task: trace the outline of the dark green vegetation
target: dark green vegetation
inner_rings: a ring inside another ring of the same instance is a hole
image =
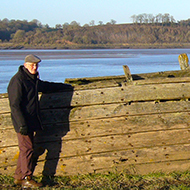
[[[101,189],[112,190],[110,189],[119,190],[123,189],[128,190],[143,190],[141,189],[150,190],[185,190],[190,189],[190,172],[188,171],[183,173],[179,172],[174,172],[169,174],[159,173],[152,174],[146,175],[132,175],[125,172],[120,173],[98,174],[93,174],[73,176],[66,176],[62,177],[58,176],[51,180],[47,181],[50,184],[40,189],[48,190],[51,189],[78,189],[91,189],[96,190]],[[13,177],[0,175],[0,189],[21,189],[13,184]],[[37,177],[36,180],[41,182],[41,177]]]
[[[134,15],[131,17],[133,20],[133,24],[116,24],[116,21],[112,20],[108,23],[104,24],[100,21],[98,25],[95,25],[93,21],[82,26],[75,21],[70,23],[58,24],[54,27],[51,27],[47,24],[43,25],[37,20],[33,20],[29,22],[25,20],[10,20],[6,19],[0,20],[0,48],[58,48],[62,49],[71,48],[161,48],[190,47],[190,19],[176,22],[174,18],[168,14],[159,14],[155,16],[148,14],[142,14],[140,15]]]

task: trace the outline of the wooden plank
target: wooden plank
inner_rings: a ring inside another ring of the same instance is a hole
[[[151,114],[170,113],[185,112],[189,112],[190,110],[190,102],[188,101],[175,101],[159,102],[155,102],[151,101],[153,102],[138,102],[114,104],[98,105],[87,106],[81,107],[76,107],[71,110],[69,109],[53,109],[43,110],[41,111],[42,119],[42,123],[45,124],[50,124],[64,122],[79,121],[83,121],[93,119],[98,119],[116,117],[126,116],[145,115]]]
[[[139,85],[156,84],[174,83],[179,83],[188,82],[188,83],[190,82],[190,78],[189,76],[185,77],[176,77],[172,76],[168,77],[164,77],[158,78],[160,77],[154,78],[140,78],[140,76],[136,75],[137,79],[135,81],[135,79],[131,82],[126,84],[129,85]],[[119,79],[115,79],[104,81],[98,81],[90,83],[85,84],[75,85],[74,86],[75,91],[84,90],[103,88],[113,87],[117,87],[121,86],[126,83],[125,78],[121,79],[123,80]],[[139,76],[139,80],[138,78]]]
[[[93,89],[101,88],[110,87],[116,87],[121,86],[121,84],[124,80],[124,78],[114,78],[114,77],[107,80],[103,80],[89,81],[88,79],[84,79],[80,80],[80,78],[76,83],[76,84],[71,83],[74,87],[75,90]]]
[[[134,133],[129,133],[115,134],[90,137],[85,137],[77,139],[64,139],[58,138],[54,141],[50,139],[43,143],[37,144],[38,150],[46,149],[54,155],[59,154],[61,150],[61,157],[73,157],[92,154],[107,153],[118,151],[123,151],[136,149],[149,148],[170,146],[188,144],[189,142],[189,135],[190,131],[188,128],[184,129],[173,129],[162,131],[154,131]],[[16,156],[12,152],[13,147],[17,147],[16,142],[15,145],[9,146],[10,147],[5,146],[0,148],[0,153],[2,156],[4,152],[5,153],[9,155],[12,154],[12,158]],[[8,154],[8,149],[9,151],[11,147],[11,152]],[[10,156],[5,156],[8,157]]]
[[[151,78],[151,79],[156,78],[165,78],[170,77],[168,78],[175,77],[188,77],[190,76],[190,72],[185,70],[176,70],[174,71],[170,71],[158,72],[146,73],[136,74],[132,74],[133,80],[137,80]],[[86,84],[92,83],[96,81],[101,81],[116,80],[118,79],[125,80],[125,75],[121,75],[117,76],[106,76],[94,77],[76,78],[69,78],[65,79],[65,82],[68,83],[73,84],[77,84],[79,80],[80,81],[85,80],[89,83]]]
[[[115,76],[97,77],[81,78],[67,79],[65,80],[66,82],[71,84],[74,85],[76,91],[77,90],[84,89],[101,88],[109,87],[113,86],[117,86],[124,82],[125,80],[125,75],[121,75],[119,76]],[[188,80],[189,81],[188,77],[190,76],[190,72],[186,70],[182,71],[183,70],[178,70],[176,71],[170,71],[158,72],[150,73],[136,74],[132,74],[132,77],[134,81],[133,85],[134,84],[137,82],[144,83],[146,83],[147,80],[149,80],[149,83],[154,83],[154,80],[163,80],[161,83],[166,79],[166,81],[169,81],[174,82],[177,80],[181,78],[181,79],[186,77]],[[158,83],[160,83],[159,82],[155,82]],[[85,82],[86,80],[86,84]]]
[[[145,148],[149,148],[157,146],[163,146],[180,145],[184,144],[189,143],[189,133],[190,133],[189,129],[172,129],[174,130],[160,131],[144,132],[140,133],[128,134],[122,134],[105,136],[93,137],[89,138],[64,140],[64,137],[61,145],[62,149],[61,153],[62,157],[73,157],[92,154],[98,154],[104,152],[109,152],[129,150]],[[55,152],[55,148],[60,147],[61,138],[60,141],[51,142],[39,144],[40,148],[44,146],[47,150]]]
[[[105,153],[94,155],[90,155],[78,157],[60,159],[57,169],[57,173],[61,173],[69,174],[71,171],[73,175],[76,171],[81,174],[86,173],[93,173],[105,171],[107,172],[114,169],[120,171],[125,170],[129,170],[129,172],[134,173],[142,174],[159,171],[178,171],[178,167],[184,171],[186,171],[187,167],[180,167],[179,163],[186,163],[185,165],[189,167],[190,166],[188,148],[189,150],[189,144],[185,152],[181,151],[180,147],[169,147],[171,150],[171,152],[167,151],[167,147],[155,147],[156,150],[150,149],[133,150],[125,151],[120,152],[120,151],[115,152],[107,154]],[[142,152],[142,158],[138,153]],[[179,151],[176,156],[176,150],[180,150]],[[143,170],[138,170],[143,166]]]
[[[74,132],[72,137],[70,138],[75,138],[74,135],[75,134],[78,139],[78,137],[89,136],[94,135],[99,133],[103,135],[105,131],[108,135],[114,131],[120,131],[120,133],[127,130],[133,131],[138,129],[138,126],[142,126],[143,123],[144,127],[139,129],[139,131],[145,130],[151,130],[152,126],[154,126],[155,130],[160,129],[161,129],[163,125],[165,128],[170,128],[178,126],[188,127],[189,125],[189,113],[182,114],[178,113],[174,114],[168,114],[170,115],[166,116],[163,114],[147,116],[133,116],[113,118],[104,118],[100,120],[90,120],[75,122],[54,124],[50,124],[44,127],[46,130],[48,127],[47,134],[45,135],[49,136],[49,133],[52,137],[51,138],[55,139],[60,136],[64,136],[68,131],[72,131],[69,134],[73,131]],[[14,135],[14,131],[13,126],[12,127],[2,130],[0,136],[2,136],[0,144],[0,146],[5,146],[3,145],[7,144],[7,146],[12,145],[12,141],[7,140],[7,138],[2,138],[5,137],[9,137]],[[127,125],[128,126],[129,124],[130,128],[128,129]],[[78,126],[80,127],[75,127]],[[146,127],[149,126],[151,127]]]
[[[96,89],[76,91],[72,95],[72,92],[67,92],[47,94],[43,94],[40,100],[42,109],[61,107],[78,106],[101,104],[119,103],[137,101],[144,101],[161,100],[190,99],[190,83],[176,83],[174,84],[165,84],[143,85],[143,87],[140,85],[132,85],[119,87],[100,89]],[[0,101],[0,113],[6,113],[11,111],[8,105],[8,99],[3,99],[3,97]]]
[[[188,149],[190,148],[188,144],[185,152],[179,148],[182,147],[169,147],[171,149],[171,155],[167,153],[170,153],[167,149],[168,147],[161,147],[155,148],[157,150],[149,149],[133,150],[125,151],[119,152],[121,151],[114,152],[107,154],[108,153],[103,153],[92,155],[85,155],[77,157],[60,158],[58,163],[57,170],[57,175],[72,175],[88,173],[92,173],[105,172],[117,170],[120,171],[127,170],[131,173],[146,174],[152,172],[164,171],[168,172],[169,171],[178,171],[178,167],[185,172],[187,168],[183,167],[181,168],[179,164],[183,164],[190,166]],[[36,170],[36,172],[40,172],[38,168],[42,168],[43,161],[38,163]],[[179,151],[176,157],[175,150],[179,150]],[[136,153],[142,153],[142,157]]]
[[[149,78],[145,80],[137,80],[133,81],[133,83],[131,84],[136,85],[140,85],[155,84],[160,84],[175,83],[184,83],[188,82],[189,84],[190,80],[190,77],[173,77],[171,78]]]
[[[0,113],[6,113],[10,112],[10,110],[8,98],[0,98]]]
[[[64,107],[70,107],[71,105],[71,101],[73,97],[73,92],[63,92],[59,93],[43,94],[40,96],[40,105],[41,109],[46,108]],[[77,93],[76,94],[77,96]]]
[[[152,163],[146,164],[148,163],[140,164],[135,164],[130,165],[127,167],[124,166],[126,165],[121,165],[114,167],[115,171],[123,171],[123,170],[127,171],[132,174],[141,174],[143,175],[157,172],[161,172],[168,173],[182,171],[184,172],[190,169],[190,162],[189,158],[188,160],[180,160],[172,161],[162,162]],[[99,172],[103,172],[100,170],[96,171]],[[106,169],[103,170],[106,171]],[[113,169],[112,170],[113,172]]]
[[[188,101],[168,101],[164,102],[139,102],[125,103],[115,104],[97,105],[80,107],[76,107],[71,110],[70,108],[56,109],[41,110],[42,120],[43,124],[58,123],[63,122],[67,123],[73,121],[91,119],[97,119],[114,117],[127,116],[137,115],[156,114],[165,113],[186,112],[190,111],[190,102]],[[12,120],[11,122],[10,114],[0,114],[0,128],[5,127],[11,127],[12,125]]]
[[[75,121],[67,123],[59,123],[51,125],[52,124],[46,125],[44,125],[44,131],[48,130],[46,131],[50,134],[58,133],[62,135],[66,132],[71,131],[66,135],[68,136],[72,132],[76,133],[70,138],[85,136],[95,136],[99,134],[109,134],[113,132],[115,134],[119,133],[132,132],[137,132],[157,130],[163,130],[175,128],[188,128],[189,126],[190,121],[189,112],[186,112],[182,113],[169,113],[161,114],[163,113],[152,115],[143,115],[131,116],[107,118],[98,119],[81,121]]]
[[[185,99],[189,97],[188,93],[189,93],[187,88],[189,88],[190,83],[177,83],[173,84],[165,84],[151,85],[147,85],[143,86],[143,88],[140,86],[129,86],[123,89],[123,91],[125,94],[124,102],[125,101],[129,102],[132,101],[142,101],[161,100],[170,100],[181,99]],[[122,92],[122,87],[121,90]]]
[[[190,164],[189,160],[181,160],[162,162],[154,163],[135,164],[128,165],[124,164],[114,165],[106,165],[102,168],[94,168],[88,166],[90,165],[85,162],[78,162],[82,159],[77,158],[72,163],[70,159],[69,161],[68,159],[68,164],[64,164],[67,163],[66,161],[59,162],[57,168],[56,175],[62,176],[69,175],[87,174],[90,173],[98,173],[119,172],[125,171],[130,174],[146,174],[158,172],[164,172],[168,173],[173,171],[177,172],[178,171],[186,171],[190,169]],[[14,172],[16,168],[15,164],[14,166],[10,166],[0,167],[0,173],[14,176]],[[34,173],[34,175],[41,175],[43,170],[44,162],[39,162]],[[69,165],[70,162],[73,165]]]
[[[189,117],[189,113],[187,113],[181,114],[183,113],[172,114],[168,113],[170,114],[151,115],[141,116],[134,116],[115,118],[96,120],[87,120],[83,122],[70,122],[70,130],[64,138],[65,139],[83,138],[88,137],[88,138],[92,137],[101,136],[103,135],[106,136],[125,133],[126,134],[137,133],[151,131],[158,131],[172,129],[176,129],[189,128],[190,119]]]
[[[6,113],[4,114],[0,114],[0,127],[1,131],[2,129],[13,128],[12,124],[11,115],[10,113]]]
[[[70,155],[70,156],[96,153],[111,151],[121,150],[125,149],[149,147],[168,145],[179,144],[184,144],[189,142],[189,133],[190,133],[189,129],[175,129],[177,130],[159,131],[146,132],[131,134],[126,134],[114,135],[98,137],[82,139],[65,141],[63,140],[63,147],[67,147],[63,152],[64,155]]]
[[[18,146],[11,146],[13,147],[8,147],[0,148],[0,167],[10,166],[12,165],[16,165],[19,155],[19,150]]]
[[[186,99],[190,98],[190,83],[176,83],[174,84],[163,84],[147,85],[143,85],[143,87],[138,85],[137,86],[133,85],[118,87],[101,89],[85,90],[79,91],[75,91],[72,97],[71,106],[83,106],[88,105],[117,103],[137,101],[141,101],[164,100],[169,100]],[[47,107],[47,108],[51,107],[55,108],[57,106],[55,103],[51,103],[51,94],[47,95],[44,95],[44,96],[41,100],[44,104],[42,102],[41,106],[43,109]],[[65,106],[60,103],[64,101],[64,96],[66,96],[66,93],[64,94],[59,93],[57,98],[60,98],[60,102],[59,107],[63,107]]]
[[[112,117],[129,116],[138,115],[142,115],[166,113],[185,112],[186,112],[190,111],[190,102],[188,101],[170,101],[166,102],[141,102],[126,104],[114,104],[102,105],[88,106],[77,108],[72,109],[70,114],[69,115],[69,119],[70,121],[92,119],[98,119]],[[46,111],[46,116],[50,115]],[[44,120],[48,121],[48,117]]]
[[[58,160],[48,160],[45,167],[45,170],[54,170],[57,165],[57,175],[75,175],[79,173],[81,174],[88,173],[100,172],[104,171],[108,172],[112,169],[119,169],[120,171],[125,170],[131,168],[135,169],[129,172],[135,172],[139,174],[143,172],[147,173],[158,171],[168,171],[168,166],[172,168],[176,171],[177,167],[178,167],[184,171],[186,171],[186,168],[180,167],[178,163],[183,163],[190,164],[189,159],[190,154],[189,152],[190,144],[186,144],[184,145],[178,145],[158,147],[149,148],[137,149],[118,151],[108,153],[104,153],[84,155],[76,157],[61,157],[61,154]],[[11,157],[3,162],[1,158],[7,157],[0,154],[1,161],[0,166],[0,172],[6,168],[6,169],[3,173],[7,171],[11,172],[10,168],[16,165],[16,159]],[[46,155],[47,152],[45,152],[44,155],[39,158],[39,161],[35,171],[35,175],[38,174],[40,175],[44,167]],[[143,167],[146,170],[138,170],[139,166]],[[167,166],[167,170],[162,170],[164,165]],[[144,166],[148,166],[147,170]],[[15,151],[16,154],[16,148]]]
[[[87,138],[99,136],[106,136],[120,134],[124,133],[125,134],[129,134],[145,132],[150,131],[159,131],[171,129],[182,129],[189,128],[190,119],[188,111],[183,113],[171,113],[150,115],[138,116],[132,116],[122,117],[108,118],[80,121],[76,122],[60,123],[45,125],[44,127],[44,131],[40,134],[40,138],[38,138],[38,141],[43,142],[56,141],[63,137],[68,140],[72,139]],[[0,143],[0,147],[17,145],[17,141],[16,134],[12,126],[11,128],[7,128],[1,129],[0,137],[1,141]]]
[[[1,138],[0,143],[0,148],[3,148],[7,146],[17,146],[18,144],[17,137],[16,133],[13,128],[12,129],[8,129],[2,130],[0,132],[0,140]]]

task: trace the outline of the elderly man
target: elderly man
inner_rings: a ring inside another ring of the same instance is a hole
[[[39,79],[38,70],[38,65],[41,60],[40,58],[34,55],[30,54],[25,57],[25,61],[24,65],[20,66],[18,71],[12,78],[8,86],[8,93],[11,112],[12,121],[18,138],[19,151],[20,151],[14,178],[15,178],[14,183],[18,185],[22,185],[23,188],[27,188],[29,187],[33,188],[42,186],[42,184],[37,182],[32,179],[33,171],[33,165],[32,161],[33,151],[33,144],[34,132],[42,129],[39,111],[40,111],[39,107],[38,92],[42,92],[53,91],[60,91],[66,89],[72,89],[71,85],[60,83],[52,83],[43,81]]]

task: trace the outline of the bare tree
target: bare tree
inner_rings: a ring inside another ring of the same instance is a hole
[[[149,23],[154,23],[155,21],[155,16],[152,15],[154,14],[148,14],[148,17]]]
[[[99,25],[103,25],[103,21],[99,21],[99,23],[98,21]]]
[[[131,18],[133,22],[133,23],[137,23],[137,16],[136,15],[132,15]]]
[[[162,21],[162,14],[160,12],[158,15],[157,14],[155,18],[156,18],[155,22],[156,20],[156,23],[161,23]]]
[[[167,13],[165,13],[162,17],[162,23],[169,23],[170,21],[170,15]]]
[[[141,14],[137,16],[137,22],[141,24],[142,24],[144,19],[143,16],[144,18],[143,14]]]
[[[116,24],[116,21],[112,19],[111,18],[111,22],[109,22],[113,25]]]
[[[72,21],[70,24],[70,25],[75,26],[80,26],[80,23],[75,22],[77,21]]]
[[[94,26],[95,25],[95,21],[93,20],[91,20],[89,24],[90,26]]]
[[[148,17],[149,16],[145,13],[142,14],[143,18],[142,16],[143,22],[144,23],[148,24],[147,23],[149,22]]]
[[[69,25],[68,21],[67,23],[66,21],[62,26],[63,28],[67,28]]]
[[[172,16],[170,17],[171,23],[174,23],[175,21],[174,17]]]
[[[61,29],[62,27],[62,25],[60,24],[56,24],[55,27],[57,29]]]

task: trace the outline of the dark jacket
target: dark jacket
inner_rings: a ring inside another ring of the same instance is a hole
[[[16,132],[19,132],[21,126],[27,126],[29,131],[30,132],[35,131],[43,129],[42,128],[40,117],[40,112],[38,96],[38,92],[42,92],[57,91],[61,91],[65,89],[71,89],[72,87],[73,86],[61,83],[56,83],[46,82],[39,79],[38,78],[38,74],[34,75],[30,74],[27,69],[23,66],[20,66],[18,71],[12,78],[9,83],[8,88],[9,103],[10,103],[12,121]]]

